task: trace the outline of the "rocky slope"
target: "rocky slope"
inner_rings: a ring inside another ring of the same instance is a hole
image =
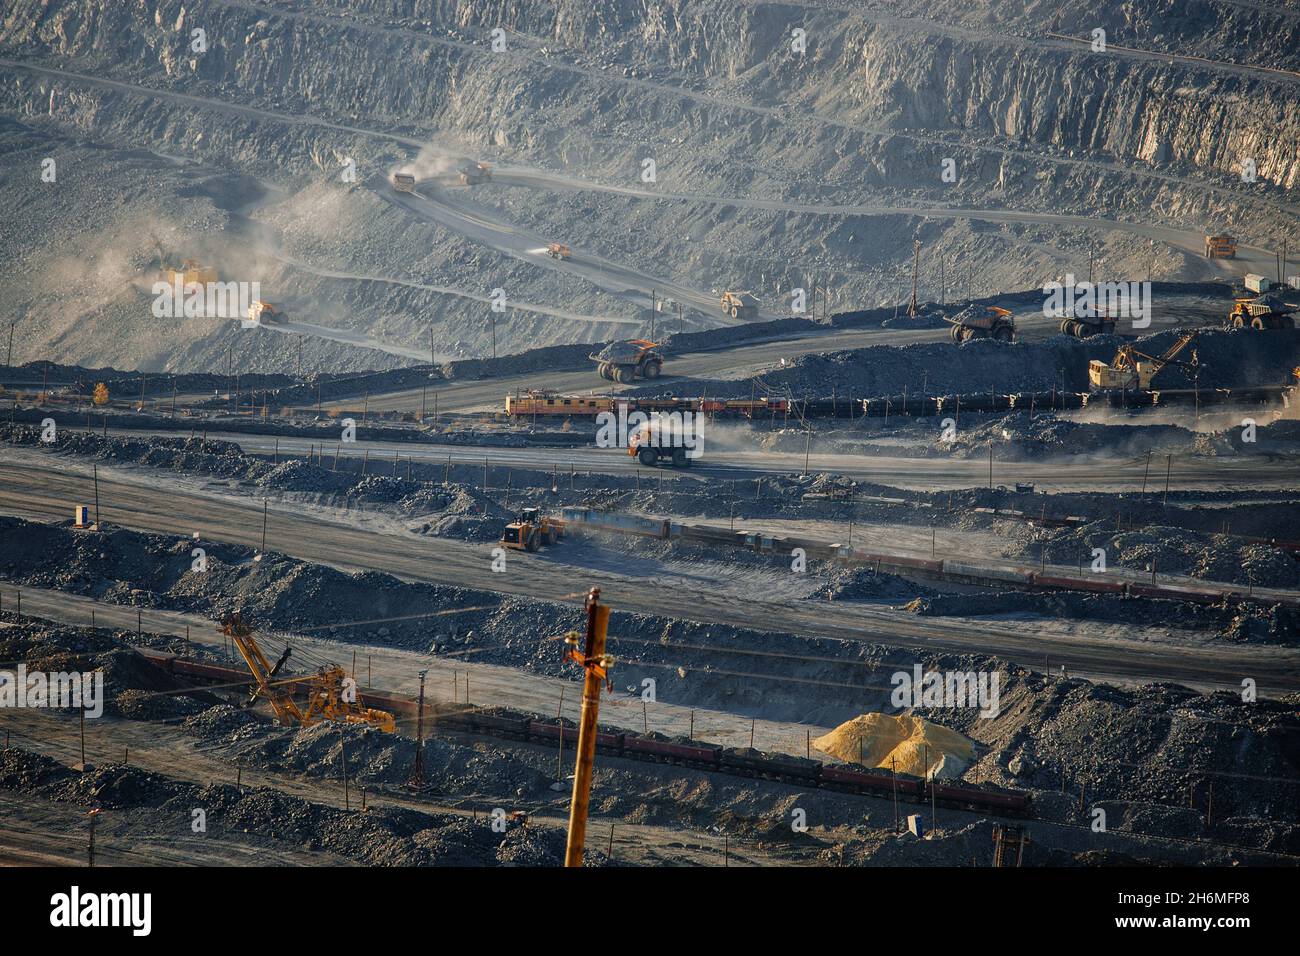
[[[912,235],[922,238],[925,297],[1031,286],[1068,271],[1086,275],[1091,247],[1105,276],[1203,276],[1217,272],[1195,254],[1200,230],[1229,228],[1266,246],[1296,218],[1289,192],[1299,181],[1297,77],[1262,67],[1288,67],[1287,54],[1265,57],[1265,42],[1298,29],[1288,12],[1203,2],[1134,2],[1095,13],[1090,5],[925,2],[823,6],[678,0],[662,3],[335,1],[328,4],[18,0],[0,23],[0,111],[9,163],[0,186],[7,221],[39,226],[0,236],[6,255],[23,266],[4,280],[0,317],[19,320],[21,356],[185,369],[235,354],[247,372],[294,364],[299,337],[194,324],[162,329],[147,320],[147,299],[123,286],[170,260],[204,253],[226,272],[255,275],[312,322],[379,338],[387,351],[308,337],[307,365],[402,365],[431,347],[452,354],[489,353],[494,329],[480,297],[501,286],[513,299],[573,314],[645,322],[645,302],[417,217],[383,200],[371,179],[411,162],[423,177],[445,177],[466,156],[500,163],[500,183],[450,193],[481,215],[710,295],[726,287],[753,287],[778,315],[792,286],[830,285],[838,308],[897,301],[909,283]],[[605,338],[637,327],[518,310],[496,321],[497,349]],[[906,214],[907,207],[1019,210],[1040,218],[1003,221]],[[75,264],[112,253],[121,275],[85,288]],[[1104,231],[1069,216],[1136,222],[1158,218],[1178,232]],[[30,189],[40,159],[52,153],[65,160],[58,188]],[[1088,36],[1092,20],[1109,31],[1110,53],[1046,35]],[[1259,179],[1247,185],[1238,175],[1243,157],[1254,159]],[[657,182],[642,183],[640,161],[655,158]],[[339,182],[345,159],[356,160],[358,182]],[[456,296],[372,279],[456,288]],[[790,51],[793,29],[806,31],[806,53]],[[192,30],[204,29],[209,50],[192,52]],[[492,52],[490,30],[505,30],[506,51]],[[692,309],[692,324],[718,323],[720,316]],[[953,159],[956,182],[942,181],[943,160]],[[142,148],[193,163],[142,156]]]

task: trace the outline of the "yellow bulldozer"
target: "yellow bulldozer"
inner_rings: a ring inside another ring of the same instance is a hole
[[[462,185],[477,185],[492,180],[492,167],[488,164],[480,162],[475,162],[467,165],[460,170],[459,179]]]
[[[169,267],[166,271],[166,280],[168,284],[174,285],[178,282],[182,287],[187,288],[192,285],[204,285],[218,281],[217,269],[204,265],[192,259],[185,259],[179,269]]]
[[[238,611],[222,618],[222,633],[231,638],[253,676],[255,683],[245,706],[250,706],[261,697],[269,703],[279,723],[285,726],[311,726],[324,721],[361,724],[391,733],[396,731],[395,719],[392,713],[360,706],[354,687],[346,687],[346,674],[342,667],[330,664],[311,675],[278,678],[293,650],[287,646],[275,665],[270,664],[253,635],[253,630]],[[298,701],[297,696],[306,696],[305,706]]]
[[[1156,357],[1139,351],[1131,343],[1122,346],[1110,364],[1095,359],[1090,361],[1088,370],[1091,388],[1095,390],[1149,390],[1155,376],[1167,365],[1172,364],[1188,369],[1195,369],[1199,363],[1194,350],[1192,362],[1179,362],[1174,360],[1194,339],[1194,333],[1184,333],[1162,356]]]
[[[504,527],[500,541],[502,547],[517,550],[536,552],[543,546],[549,546],[564,536],[564,522],[541,514],[537,507],[525,507],[520,512],[518,517]]]

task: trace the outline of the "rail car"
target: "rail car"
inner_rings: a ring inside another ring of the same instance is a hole
[[[594,417],[602,412],[608,412],[614,409],[614,398],[598,396],[588,397],[532,394],[521,396],[508,395],[506,399],[506,414],[515,417],[548,416],[579,417]]]
[[[876,797],[891,798],[918,804],[932,801],[946,807],[1004,816],[1032,816],[1032,800],[1028,793],[954,783],[928,782],[906,775],[892,775],[853,765],[831,764],[783,753],[770,753],[748,748],[728,748],[712,743],[598,729],[596,743],[598,751],[623,758],[664,763]],[[560,739],[576,747],[579,728],[517,712],[482,709],[468,705],[425,705],[433,726],[492,737],[556,745]],[[235,684],[248,681],[246,671],[210,662],[187,659],[170,653],[140,649],[141,655],[168,672],[209,684]],[[408,698],[369,693],[366,698],[410,719],[415,716],[415,703]]]
[[[540,416],[577,417],[593,417],[604,412],[616,411],[619,406],[626,406],[629,411],[639,411],[645,413],[683,411],[698,412],[721,417],[756,417],[784,413],[790,405],[785,399],[757,399],[751,400],[662,397],[658,398],[647,398],[612,396],[569,396],[556,394],[532,392],[524,395],[507,395],[505,405],[506,415],[517,418]]]

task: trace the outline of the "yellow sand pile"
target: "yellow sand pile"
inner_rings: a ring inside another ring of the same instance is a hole
[[[975,753],[973,742],[961,734],[918,717],[868,713],[846,722],[813,742],[814,746],[824,753],[846,763],[858,763],[868,767],[889,769],[892,765],[897,772],[930,778],[954,778],[960,776],[973,760]]]

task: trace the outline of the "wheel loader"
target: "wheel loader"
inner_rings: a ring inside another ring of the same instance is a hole
[[[501,536],[500,545],[506,548],[531,552],[536,552],[543,546],[549,546],[564,536],[564,522],[540,514],[540,510],[535,507],[526,507],[521,510],[516,520],[506,525]]]
[[[661,375],[664,358],[657,344],[646,340],[634,339],[612,343],[600,352],[590,354],[588,358],[597,363],[597,371],[601,378],[622,384],[628,384],[637,379],[656,379]]]

